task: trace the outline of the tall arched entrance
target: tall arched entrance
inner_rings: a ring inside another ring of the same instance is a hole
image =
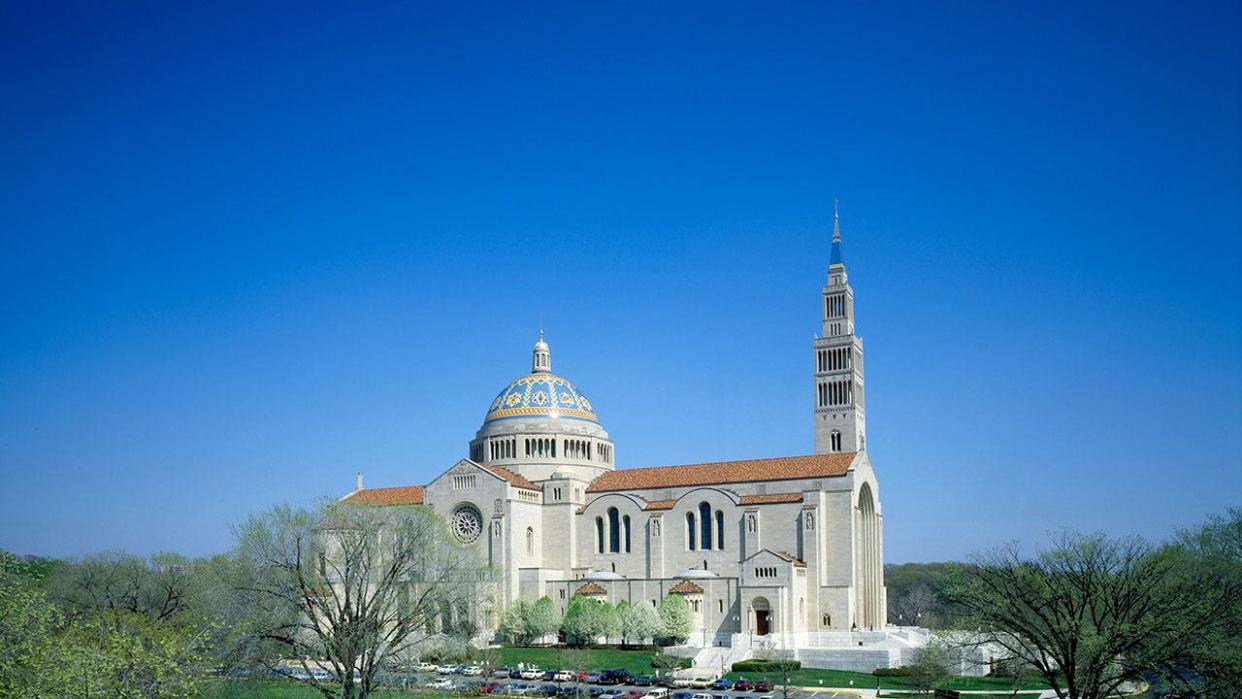
[[[754,631],[755,635],[762,636],[768,635],[771,631],[771,610],[770,605],[767,599],[763,597],[755,597],[751,604],[754,616]]]
[[[882,586],[882,567],[879,525],[873,494],[870,484],[864,483],[859,491],[857,511],[858,515],[858,525],[856,529],[856,558],[858,565],[856,581],[857,597],[856,625],[862,628],[882,627],[885,621],[881,616],[880,590]]]

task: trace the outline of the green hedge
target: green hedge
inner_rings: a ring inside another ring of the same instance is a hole
[[[911,669],[907,667],[898,667],[894,668],[890,667],[881,667],[873,670],[872,674],[881,677],[901,677],[910,676],[912,673]]]
[[[780,660],[750,659],[737,662],[732,665],[732,672],[750,672],[754,673],[796,671],[801,669],[801,665],[800,661],[794,660]]]

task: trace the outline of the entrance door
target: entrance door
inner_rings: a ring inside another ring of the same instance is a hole
[[[770,612],[766,610],[762,611],[758,610],[755,612],[756,618],[756,634],[760,636],[768,635],[770,629],[769,626],[769,616]]]

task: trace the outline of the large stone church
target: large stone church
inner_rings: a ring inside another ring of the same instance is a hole
[[[349,501],[378,504],[422,503],[447,517],[457,538],[478,547],[502,579],[499,602],[548,596],[564,608],[574,594],[592,595],[608,601],[658,605],[666,595],[684,595],[694,611],[696,630],[689,643],[719,646],[770,635],[795,643],[821,632],[882,627],[887,620],[883,570],[883,525],[877,480],[866,451],[863,345],[855,333],[853,294],[842,255],[840,228],[836,221],[820,308],[822,331],[811,347],[810,403],[814,429],[814,454],[646,468],[618,468],[618,453],[593,404],[569,379],[553,372],[550,347],[541,334],[534,347],[530,372],[513,380],[495,397],[468,448],[468,455],[425,486],[364,489],[360,481]]]

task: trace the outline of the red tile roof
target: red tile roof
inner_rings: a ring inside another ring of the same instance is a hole
[[[647,503],[643,510],[668,510],[673,508],[677,501],[675,500],[656,500]]]
[[[575,594],[590,595],[588,596],[606,595],[607,591],[603,588],[594,582],[587,582],[576,590]]]
[[[803,501],[803,497],[802,493],[779,493],[775,494],[753,495],[741,496],[738,503],[742,505],[765,504],[794,503],[799,503]]]
[[[765,481],[835,477],[845,475],[854,459],[855,452],[824,454],[649,468],[614,470],[599,476],[588,488],[588,492],[598,492]]]
[[[404,487],[373,488],[356,491],[345,498],[344,503],[384,506],[408,504],[424,504],[425,488],[422,486],[402,486]]]
[[[805,563],[787,552],[781,551],[772,551],[776,556],[794,564],[799,567],[805,567]]]
[[[669,594],[702,594],[703,590],[701,587],[687,580],[683,580],[669,590]]]
[[[510,482],[514,487],[537,491],[542,489],[541,488],[525,478],[505,468],[488,464],[478,464],[484,469]]]

